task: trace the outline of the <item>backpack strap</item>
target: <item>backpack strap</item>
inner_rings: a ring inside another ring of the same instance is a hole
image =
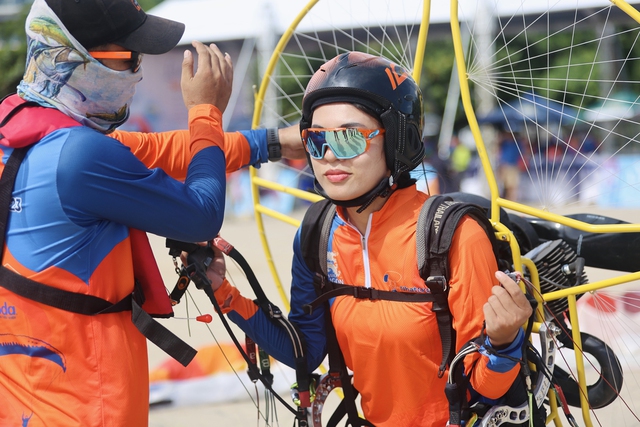
[[[431,309],[435,312],[442,344],[443,355],[438,374],[441,378],[455,354],[456,333],[452,325],[452,318],[448,303],[450,269],[449,262],[449,251],[453,237],[460,221],[465,216],[470,216],[484,229],[491,242],[495,254],[497,250],[497,243],[493,229],[484,209],[475,204],[459,201],[455,201],[448,195],[438,195],[429,197],[424,204],[419,215],[417,226],[416,245],[418,269],[421,277],[429,288],[435,299]]]
[[[327,247],[332,223],[336,210],[336,206],[327,199],[323,199],[311,205],[305,213],[301,226],[301,248],[303,257],[308,268],[317,274],[323,273],[326,276]],[[325,247],[324,251],[317,249]]]

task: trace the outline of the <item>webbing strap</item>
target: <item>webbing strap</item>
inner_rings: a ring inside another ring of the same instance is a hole
[[[336,427],[338,422],[347,414],[347,421],[345,426],[352,426],[356,427],[369,426],[374,426],[368,421],[360,417],[355,403],[358,393],[351,381],[351,376],[348,371],[341,351],[338,343],[335,328],[332,321],[328,306],[328,302],[324,302],[327,306],[327,312],[325,316],[325,325],[327,336],[327,348],[329,363],[329,373],[333,372],[339,375],[344,396],[343,400],[329,420],[326,427]]]
[[[468,216],[475,220],[484,230],[491,242],[495,252],[496,244],[492,226],[487,217],[482,207],[471,203],[456,201],[447,195],[431,196],[424,204],[418,217],[416,244],[418,269],[422,278],[433,294],[437,295],[441,294],[446,297],[433,303],[432,309],[435,313],[442,343],[443,355],[439,370],[439,377],[442,376],[456,351],[455,345],[456,337],[455,331],[452,326],[452,318],[447,299],[449,288],[449,252],[453,237],[462,218]]]
[[[422,302],[433,302],[438,299],[436,295],[427,293],[411,293],[388,291],[371,288],[346,285],[325,281],[325,288],[326,290],[310,303],[303,306],[304,309],[307,314],[311,314],[313,310],[329,299],[346,295],[359,299],[380,300],[403,302],[411,302],[415,303]]]
[[[150,341],[164,351],[174,359],[186,367],[196,355],[197,351],[153,318],[152,316],[142,309],[133,296],[131,298],[132,322],[141,333]]]
[[[325,212],[319,237],[319,248],[328,248],[328,242],[331,228],[336,211],[336,207],[333,203],[329,203],[329,205],[325,208]],[[325,277],[327,275],[327,251],[325,250],[323,251],[319,251],[318,255],[321,269]]]
[[[131,294],[115,304],[101,298],[91,295],[76,293],[52,287],[32,280],[18,274],[2,266],[0,269],[0,286],[10,291],[15,294],[33,301],[73,313],[85,315],[91,315],[120,312],[130,310],[132,306],[131,301]]]
[[[28,150],[28,146],[24,148],[14,149],[4,167],[0,180],[0,251],[4,246],[6,227],[12,198],[11,198],[18,170]]]
[[[329,235],[331,226],[336,210],[336,206],[327,199],[324,199],[311,205],[307,210],[301,224],[300,235],[301,247],[302,255],[309,269],[314,272],[326,274],[326,251],[319,251],[318,248],[327,248]]]
[[[448,245],[445,252],[433,250],[434,234],[447,235],[448,239],[443,239],[450,245],[452,236],[457,224],[448,222],[442,218],[437,217],[446,203],[451,202],[451,198],[444,196],[432,196],[423,204],[418,218],[416,236],[416,243],[418,271],[433,295],[441,297],[432,304],[432,310],[435,314],[442,346],[442,357],[438,372],[438,378],[442,377],[455,352],[455,332],[452,326],[452,318],[448,303]]]

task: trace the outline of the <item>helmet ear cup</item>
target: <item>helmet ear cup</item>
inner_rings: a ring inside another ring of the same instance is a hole
[[[395,178],[396,174],[396,151],[397,143],[396,139],[399,133],[398,130],[398,116],[402,116],[396,110],[387,110],[379,117],[385,131],[384,138],[384,150],[386,163],[387,167]]]
[[[424,144],[421,137],[422,131],[415,126],[416,125],[409,124],[406,131],[407,139],[407,144],[405,150],[406,157],[410,158],[409,159],[409,165],[413,165],[409,170],[414,168],[421,164],[424,159],[426,153]]]
[[[386,158],[386,163],[395,180],[403,172],[412,170],[421,163],[425,155],[425,150],[424,145],[421,140],[421,131],[412,123],[407,123],[406,116],[402,113],[394,109],[389,109],[379,116],[385,130],[385,145],[384,150]]]

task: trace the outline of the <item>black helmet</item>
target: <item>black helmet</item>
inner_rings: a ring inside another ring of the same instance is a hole
[[[382,57],[360,52],[347,52],[335,57],[324,64],[313,75],[307,86],[302,103],[301,131],[311,126],[313,110],[320,105],[338,102],[347,102],[361,105],[374,117],[378,118],[385,130],[384,139],[384,149],[387,166],[391,172],[391,178],[375,188],[375,194],[366,205],[379,195],[385,197],[395,188],[400,176],[420,165],[426,153],[421,139],[423,123],[421,90],[407,70]],[[336,203],[353,207],[358,204]]]
[[[379,119],[385,129],[385,152],[387,165],[393,176],[413,169],[423,162],[424,146],[421,139],[423,125],[422,102],[421,90],[407,70],[381,57],[359,52],[347,52],[334,58],[324,64],[315,72],[307,86],[302,105],[301,130],[310,127],[313,110],[320,105],[337,102],[347,102],[360,104],[368,109],[373,116]]]

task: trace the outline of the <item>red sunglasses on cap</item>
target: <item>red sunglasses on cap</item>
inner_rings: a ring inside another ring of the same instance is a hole
[[[138,71],[141,65],[143,54],[133,51],[89,51],[89,53],[93,58],[98,59],[106,59],[127,60],[131,60],[131,65],[130,70],[134,73]]]

